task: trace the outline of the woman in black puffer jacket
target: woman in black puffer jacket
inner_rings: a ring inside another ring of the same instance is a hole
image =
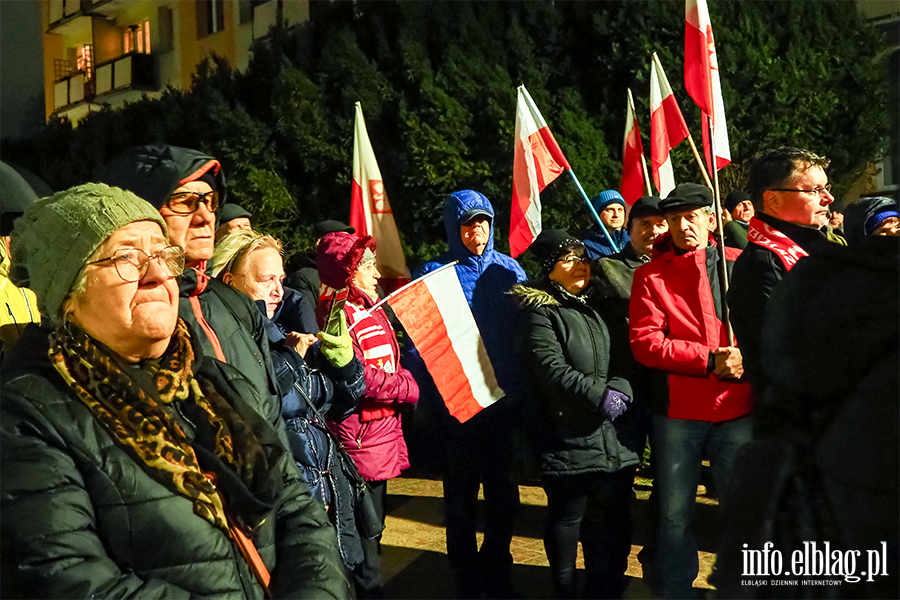
[[[558,598],[575,598],[574,575],[578,540],[583,544],[587,576],[586,598],[616,598],[624,593],[627,558],[630,551],[629,505],[635,469],[644,444],[646,409],[633,399],[626,371],[628,349],[621,340],[611,341],[610,330],[597,310],[595,299],[600,282],[590,280],[590,268],[583,244],[561,230],[544,230],[531,248],[542,267],[543,277],[537,282],[515,286],[511,292],[522,307],[520,349],[532,378],[533,399],[529,411],[532,436],[540,456],[544,487],[549,500],[544,542]]]
[[[99,184],[85,184],[34,203],[16,224],[11,247],[38,296],[43,327],[30,326],[4,364],[0,428],[0,597],[62,598],[347,598],[352,593],[342,569],[335,534],[321,505],[313,500],[286,448],[283,420],[268,417],[279,408],[235,367],[198,354],[197,333],[180,317],[177,279],[184,267],[184,249],[169,244],[165,222],[150,204],[131,193]]]

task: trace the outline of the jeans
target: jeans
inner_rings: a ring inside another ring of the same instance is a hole
[[[699,563],[692,525],[696,493],[700,478],[704,449],[708,455],[716,488],[720,493],[720,506],[728,501],[723,495],[728,486],[736,453],[741,446],[752,439],[752,419],[748,417],[717,423],[676,419],[654,415],[652,425],[652,444],[656,475],[653,491],[659,495],[658,577],[665,598],[695,598],[692,585],[698,573]]]

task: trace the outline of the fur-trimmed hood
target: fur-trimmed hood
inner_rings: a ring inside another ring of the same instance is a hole
[[[508,292],[522,308],[537,308],[547,306],[556,306],[560,305],[559,300],[546,290],[527,284],[516,284]]]

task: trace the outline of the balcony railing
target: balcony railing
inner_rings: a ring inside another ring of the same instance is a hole
[[[119,92],[130,90],[145,91],[154,91],[158,89],[155,78],[152,54],[130,53],[97,65],[90,78],[85,71],[78,71],[56,81],[54,85],[54,109],[58,111],[79,103],[113,95]]]
[[[96,68],[96,95],[99,96],[129,89],[148,91],[154,91],[159,88],[155,80],[153,60],[152,55],[133,52],[99,64]]]
[[[79,103],[87,99],[90,100],[94,95],[94,87],[93,80],[87,77],[87,73],[83,71],[76,71],[54,83],[54,109],[59,110],[68,106]]]

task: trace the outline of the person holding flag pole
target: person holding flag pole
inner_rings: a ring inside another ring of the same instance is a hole
[[[541,217],[540,192],[564,171],[568,172],[585,201],[600,230],[612,246],[621,250],[610,235],[561,150],[553,135],[524,85],[519,85],[518,90],[515,134],[514,176],[510,232],[510,253],[514,258],[525,251],[541,232]]]
[[[454,571],[457,598],[478,598],[483,594],[490,598],[516,597],[511,580],[512,557],[510,545],[520,504],[517,475],[514,468],[515,451],[514,436],[520,422],[522,368],[510,348],[515,335],[515,305],[507,293],[513,285],[526,281],[526,273],[514,259],[494,249],[493,221],[495,216],[493,206],[484,195],[474,190],[460,190],[449,195],[445,202],[443,214],[449,250],[425,263],[416,274],[417,279],[455,261],[454,270],[462,290],[458,296],[469,306],[482,342],[477,365],[489,359],[493,375],[467,376],[471,389],[469,399],[460,400],[441,388],[440,374],[429,364],[427,374],[418,369],[413,370],[422,389],[439,391],[441,402],[436,403],[439,447],[443,460],[443,490],[448,560]],[[479,519],[478,496],[483,485],[485,502],[483,543],[479,546],[476,534]],[[419,355],[427,365],[426,349],[422,347]],[[457,309],[445,312],[457,316],[465,312]],[[474,385],[479,377],[487,385]],[[485,396],[479,393],[486,388],[490,390]],[[471,408],[460,411],[460,405]],[[417,349],[424,345],[417,341]]]

